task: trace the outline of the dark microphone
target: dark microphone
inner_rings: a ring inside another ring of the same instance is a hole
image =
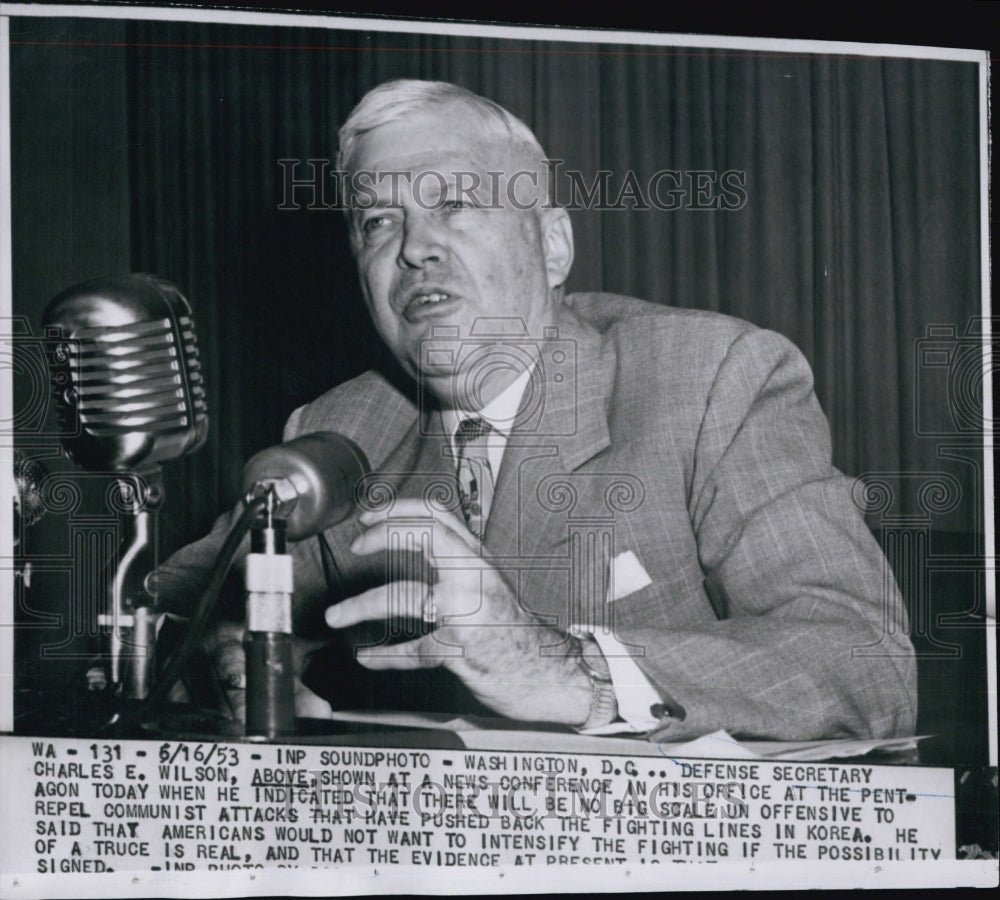
[[[188,301],[172,283],[143,273],[98,278],[72,286],[49,302],[42,319],[50,342],[51,374],[64,429],[63,445],[69,457],[89,470],[137,471],[199,449],[208,435],[208,419],[197,342]]]
[[[272,514],[285,520],[285,535],[291,540],[301,540],[316,534],[345,519],[352,510],[357,486],[370,471],[369,463],[363,451],[351,440],[335,432],[315,432],[305,434],[256,454],[245,465],[242,478],[243,492],[248,500],[263,495],[273,488],[276,504]]]

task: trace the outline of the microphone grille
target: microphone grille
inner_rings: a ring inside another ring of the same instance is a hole
[[[208,419],[204,380],[197,339],[188,301],[172,283],[147,274],[102,277],[76,285],[59,295],[47,307],[44,318],[51,340],[52,383],[64,424],[64,448],[75,461],[91,469],[132,470],[177,458],[202,446],[208,433]]]
[[[70,395],[82,427],[95,437],[112,436],[128,432],[141,431],[157,434],[194,426],[207,418],[204,384],[195,329],[190,317],[183,314],[173,321],[168,317],[110,327],[80,328],[73,336],[75,347],[63,347],[71,382]]]

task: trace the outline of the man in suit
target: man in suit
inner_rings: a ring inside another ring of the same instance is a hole
[[[594,731],[631,730],[665,741],[723,729],[739,735],[779,739],[912,734],[915,716],[915,669],[902,604],[888,567],[851,500],[851,482],[831,467],[828,427],[814,395],[809,367],[788,340],[735,319],[600,294],[563,295],[574,252],[569,214],[548,202],[543,151],[528,128],[504,109],[455,85],[401,80],[368,93],[341,129],[338,169],[347,173],[349,232],[368,312],[408,384],[373,370],[293,413],[285,437],[331,428],[357,441],[374,469],[361,515],[296,546],[296,629],[314,643],[336,635],[345,656],[401,687],[420,673],[445,674],[462,689],[451,693],[509,718],[560,723]],[[174,556],[161,570],[161,597],[179,593],[219,539],[221,524],[207,540]],[[336,702],[337,685],[314,674],[309,685]],[[231,640],[226,666],[242,664]]]

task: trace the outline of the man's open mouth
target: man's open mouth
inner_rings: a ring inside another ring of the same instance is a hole
[[[442,313],[454,305],[458,298],[448,292],[434,289],[436,290],[419,291],[411,295],[404,309],[404,317],[409,321],[413,321]]]
[[[415,302],[421,305],[426,305],[440,302],[450,297],[447,293],[440,291],[436,291],[418,295],[410,302]]]

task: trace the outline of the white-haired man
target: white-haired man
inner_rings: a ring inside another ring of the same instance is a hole
[[[350,239],[368,312],[393,358],[417,387],[412,393],[376,370],[340,386],[292,415],[285,436],[333,428],[358,442],[393,498],[296,547],[297,618],[304,631],[319,608],[345,656],[405,688],[417,672],[443,674],[485,708],[511,718],[603,730],[633,730],[663,741],[724,729],[739,735],[789,739],[913,733],[916,673],[900,600],[883,557],[850,500],[850,482],[831,467],[827,424],[814,397],[808,365],[785,339],[734,319],[601,294],[563,295],[574,252],[567,212],[548,202],[544,152],[529,129],[506,110],[458,86],[436,82],[396,81],[368,93],[341,128],[339,167],[345,174]],[[180,590],[222,532],[174,556],[161,572],[164,595]],[[391,548],[407,526],[422,534],[425,577],[399,577]],[[309,685],[337,704],[337,678],[312,675]],[[399,633],[384,624],[391,618],[428,623]],[[447,688],[433,699],[448,706]]]

